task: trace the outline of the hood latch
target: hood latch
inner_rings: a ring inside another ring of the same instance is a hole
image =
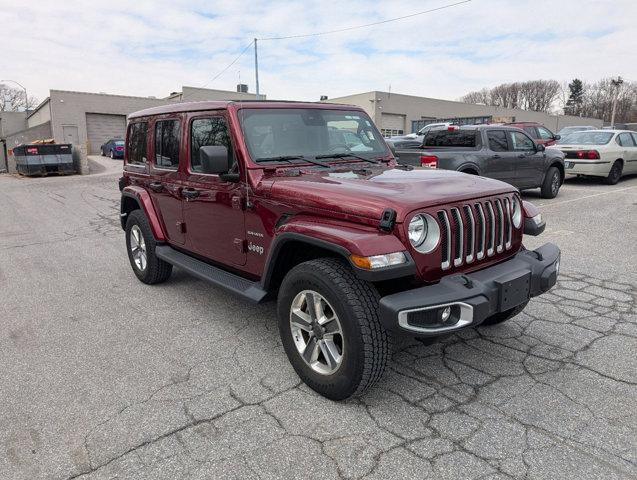
[[[379,229],[389,232],[393,230],[396,218],[396,211],[391,208],[386,208],[383,212],[379,224]]]

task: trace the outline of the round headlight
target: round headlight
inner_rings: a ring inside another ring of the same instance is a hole
[[[427,227],[426,223],[424,219],[421,215],[417,215],[412,218],[409,224],[408,229],[408,234],[410,242],[415,248],[419,247],[424,241],[427,235]]]
[[[419,253],[429,253],[438,245],[440,238],[440,230],[437,222],[430,214],[417,214],[411,220],[408,227],[408,236],[411,244]]]
[[[521,202],[514,195],[512,203],[512,221],[515,228],[520,228],[522,221],[522,211]]]

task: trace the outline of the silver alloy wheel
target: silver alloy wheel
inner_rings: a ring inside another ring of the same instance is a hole
[[[313,290],[303,290],[297,294],[292,303],[290,311],[290,324],[293,340],[300,355],[308,366],[318,373],[324,375],[330,375],[336,372],[341,365],[344,354],[344,341],[342,328],[335,311],[323,296]]]
[[[559,190],[560,176],[561,175],[557,172],[553,175],[551,187],[553,195],[557,195],[557,194]]]
[[[140,271],[145,271],[147,264],[147,255],[145,241],[142,232],[138,225],[133,225],[130,231],[130,247],[132,256],[135,264]]]

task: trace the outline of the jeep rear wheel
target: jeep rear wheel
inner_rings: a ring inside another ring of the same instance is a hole
[[[379,295],[374,286],[357,278],[349,266],[341,260],[326,258],[302,263],[293,268],[283,280],[278,297],[278,322],[283,345],[290,362],[301,379],[311,388],[327,398],[338,400],[361,394],[381,378],[389,358],[391,343],[387,333],[381,324],[378,315]]]
[[[143,282],[147,284],[154,284],[164,282],[170,277],[172,270],[172,265],[158,258],[155,254],[156,242],[147,219],[141,210],[135,210],[128,214],[126,225],[126,243],[129,260],[132,268],[136,276]]]

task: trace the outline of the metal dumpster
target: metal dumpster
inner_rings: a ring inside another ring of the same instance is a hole
[[[13,148],[13,154],[15,158],[18,173],[25,175],[71,174],[76,172],[72,156],[72,144],[25,144]]]

